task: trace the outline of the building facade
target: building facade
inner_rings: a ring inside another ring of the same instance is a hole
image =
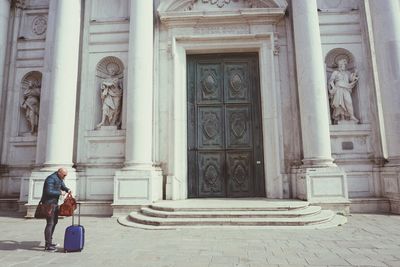
[[[233,198],[300,199],[341,211],[400,212],[400,93],[400,0],[164,0],[0,0],[0,141],[1,160],[0,171],[0,199],[3,203],[15,203],[30,216],[40,198],[43,182],[46,176],[60,167],[69,168],[67,183],[83,204],[83,212],[89,214],[117,215],[158,200],[178,200],[190,198]]]

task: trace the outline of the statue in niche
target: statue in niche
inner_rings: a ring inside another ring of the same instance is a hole
[[[101,121],[97,126],[98,129],[102,126],[117,126],[117,128],[120,128],[121,122],[120,116],[121,112],[122,95],[123,91],[122,86],[117,75],[119,71],[119,66],[115,63],[109,63],[106,67],[109,77],[103,80],[100,86],[101,92],[100,96],[102,101],[102,117]]]
[[[30,80],[26,89],[25,89],[23,98],[24,98],[23,102],[21,106],[25,111],[25,116],[29,124],[30,128],[30,133],[33,134],[37,133],[37,130],[39,118],[40,95],[40,88],[41,86],[39,81],[35,80]]]
[[[359,121],[354,115],[353,105],[352,100],[351,94],[353,89],[356,85],[359,78],[356,72],[350,73],[347,69],[348,62],[347,58],[342,57],[337,61],[338,67],[332,74],[329,80],[329,90],[330,105],[332,109],[332,118],[335,123],[339,123],[345,121],[354,123],[358,123]]]

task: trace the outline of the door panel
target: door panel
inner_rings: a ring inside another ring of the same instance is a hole
[[[228,182],[228,196],[238,196],[236,197],[244,196],[242,197],[254,196],[253,188],[254,188],[253,182],[253,178],[252,166],[251,162],[253,161],[252,156],[251,150],[247,152],[227,152],[227,176],[229,177]]]
[[[225,96],[226,102],[230,103],[237,102],[243,102],[250,103],[250,96],[251,96],[250,92],[249,73],[248,74],[249,69],[248,62],[242,63],[229,63],[225,64],[224,71],[224,84],[226,89],[225,92]]]
[[[226,123],[225,130],[227,137],[226,148],[229,149],[242,149],[240,148],[252,149],[251,119],[250,108],[249,106],[235,106],[229,105],[229,107],[226,107]]]
[[[222,79],[221,78],[222,75],[221,70],[221,64],[201,63],[196,66],[197,70],[197,74],[196,77],[198,77],[197,82],[197,104],[218,103],[222,103],[223,101]]]
[[[199,198],[204,196],[209,197],[222,197],[226,195],[225,188],[224,171],[225,157],[223,152],[199,152],[198,155],[199,186]]]
[[[261,118],[258,63],[258,55],[253,53],[243,54],[221,54],[188,56],[188,81],[188,185],[189,197],[242,197],[265,196],[265,190],[261,125]]]
[[[223,134],[224,136],[223,117],[223,107],[216,107],[200,106],[197,111],[198,117],[198,125],[197,129],[198,143],[198,149],[224,149],[224,141]]]

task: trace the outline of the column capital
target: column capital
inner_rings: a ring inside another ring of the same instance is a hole
[[[25,0],[9,0],[12,4],[13,7],[20,9],[24,9],[25,7]]]

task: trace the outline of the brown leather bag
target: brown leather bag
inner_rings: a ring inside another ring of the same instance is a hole
[[[77,207],[77,203],[75,199],[72,196],[69,192],[64,200],[64,203],[60,206],[59,213],[60,216],[72,216],[74,212],[74,211]]]
[[[38,219],[42,219],[50,217],[52,214],[54,205],[50,204],[43,204],[42,201],[40,201],[36,209],[34,217]]]

